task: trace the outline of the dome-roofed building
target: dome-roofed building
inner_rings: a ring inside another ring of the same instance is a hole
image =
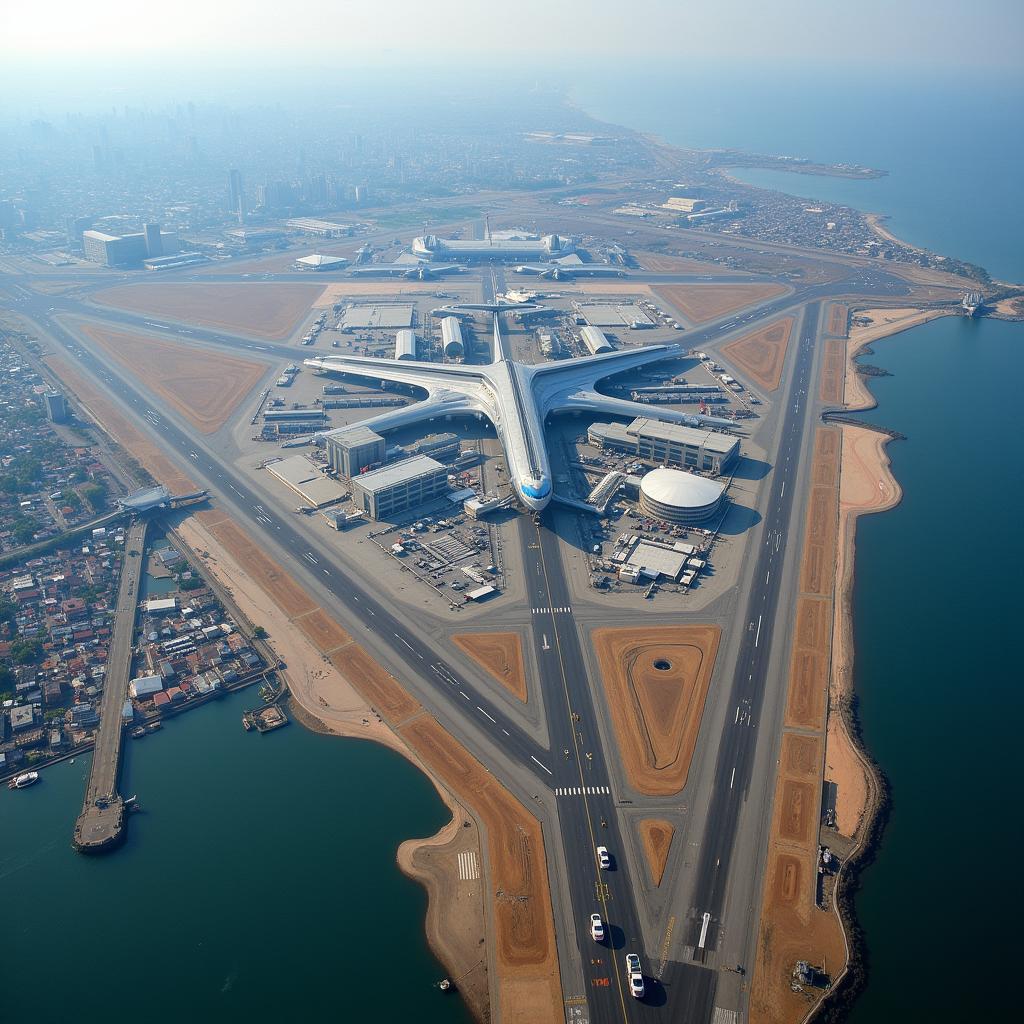
[[[662,466],[646,474],[641,480],[639,492],[639,508],[646,515],[668,522],[684,524],[698,523],[714,515],[722,507],[725,491],[724,484],[686,472]]]

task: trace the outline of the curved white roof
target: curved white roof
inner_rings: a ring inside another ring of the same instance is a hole
[[[667,506],[698,509],[714,504],[720,497],[724,489],[724,484],[686,472],[661,466],[642,477],[640,486],[642,494],[646,495],[651,501]]]

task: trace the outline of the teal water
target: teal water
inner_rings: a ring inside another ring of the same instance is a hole
[[[88,756],[47,770],[41,782],[25,792],[0,792],[0,888],[3,898],[0,956],[5,980],[0,1020],[44,1023],[71,1020],[86,1024],[134,1019],[164,1024],[186,1021],[402,1020],[466,1024],[470,1018],[460,1002],[431,988],[444,972],[426,948],[423,930],[426,894],[395,865],[395,852],[402,839],[432,834],[450,817],[425,776],[396,754],[374,744],[315,735],[295,725],[265,736],[243,732],[239,716],[256,697],[253,690],[177,717],[155,735],[127,744],[124,793],[138,792],[145,811],[130,820],[126,845],[109,857],[85,858],[71,851],[70,836],[83,794]]]
[[[880,405],[867,418],[908,435],[888,448],[905,497],[897,509],[858,521],[854,606],[855,682],[866,743],[890,780],[894,803],[877,857],[863,874],[856,908],[868,948],[868,984],[848,1016],[852,1024],[906,1020],[948,1024],[1010,1016],[1013,971],[1022,951],[1016,859],[1023,837],[1019,813],[1020,725],[1024,703],[1016,645],[1022,611],[1024,463],[1017,421],[1024,370],[1024,324],[943,319],[879,343],[871,360],[895,375],[870,381]],[[748,170],[737,173],[753,183],[887,214],[889,227],[906,241],[980,263],[997,278],[1024,283],[1024,206],[1018,198],[1024,139],[1018,129],[1024,80],[978,82],[935,74],[918,81],[852,81],[823,73],[747,76],[742,73],[617,76],[577,83],[575,99],[593,115],[653,132],[681,146],[733,148],[868,164],[891,171],[883,180],[857,181]]]

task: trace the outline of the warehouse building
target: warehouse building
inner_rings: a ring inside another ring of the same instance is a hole
[[[365,467],[378,465],[384,461],[386,450],[386,443],[384,437],[367,427],[357,424],[330,432],[324,435],[330,470],[341,477],[350,478],[359,475]]]
[[[319,272],[345,269],[349,261],[343,257],[337,257],[318,254],[312,254],[307,256],[297,258],[293,265],[294,269],[306,271]]]
[[[302,455],[297,455],[267,464],[267,470],[296,494],[310,507],[317,508],[339,501],[345,497],[347,492],[337,481],[324,474],[314,462]]]
[[[600,328],[593,326],[584,326],[581,331],[581,339],[591,354],[595,355],[600,353],[612,351],[612,346],[604,333]]]
[[[465,349],[461,327],[458,319],[453,316],[448,316],[441,319],[442,347],[444,355],[450,358],[463,356]]]
[[[649,462],[667,466],[699,470],[717,475],[727,471],[739,456],[739,441],[736,437],[700,428],[688,427],[663,421],[641,417],[627,424],[596,422],[588,430],[588,440],[597,447],[626,452]]]
[[[363,474],[352,479],[354,504],[360,507],[374,520],[387,519],[444,495],[448,489],[448,472],[445,466],[428,456],[419,455],[386,467]]]
[[[417,340],[415,332],[411,329],[401,329],[396,333],[394,358],[397,360],[415,360],[417,357]]]
[[[692,524],[702,522],[716,514],[721,509],[726,490],[721,483],[679,470],[661,467],[646,474],[641,480],[639,492],[639,510],[645,514],[662,521],[681,524]]]

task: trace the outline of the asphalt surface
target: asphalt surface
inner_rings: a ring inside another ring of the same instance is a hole
[[[518,524],[529,607],[533,608],[532,635],[544,693],[550,749],[535,740],[480,689],[352,575],[329,558],[285,517],[266,509],[261,498],[233,468],[152,407],[156,404],[51,318],[55,312],[89,316],[152,331],[159,318],[96,309],[83,302],[16,290],[13,307],[36,319],[168,446],[182,455],[193,476],[254,532],[271,537],[327,589],[353,623],[386,647],[393,658],[462,723],[459,736],[476,749],[506,755],[556,800],[563,858],[568,867],[568,892],[591,1021],[662,1019],[708,1022],[712,1017],[718,975],[698,947],[705,913],[709,915],[703,949],[713,950],[718,940],[743,801],[749,793],[762,706],[767,688],[785,684],[770,673],[769,658],[779,610],[779,589],[784,559],[795,556],[785,544],[798,488],[793,481],[800,463],[820,300],[844,293],[873,294],[889,300],[909,291],[904,283],[883,271],[857,268],[845,281],[802,288],[719,324],[686,332],[682,340],[696,349],[799,304],[811,303],[805,315],[788,393],[776,401],[788,401],[777,442],[766,509],[761,526],[754,581],[739,628],[745,628],[730,697],[737,709],[718,742],[714,785],[694,876],[694,906],[685,918],[685,946],[694,948],[692,962],[668,961],[658,973],[645,956],[636,898],[642,887],[616,852],[625,849],[616,811],[617,794],[596,724],[596,713],[557,537],[545,519],[539,527],[524,516]],[[305,348],[250,342],[234,335],[165,323],[176,334],[239,351],[250,349],[294,362]],[[641,1003],[630,998],[623,969],[625,952],[641,953],[648,994]],[[589,914],[598,911],[609,925],[609,939],[600,947],[589,936]],[[609,846],[615,870],[599,871],[594,846]],[[689,275],[646,275],[643,280],[677,284],[695,279]],[[586,787],[600,791],[573,796],[552,796],[561,787]]]

